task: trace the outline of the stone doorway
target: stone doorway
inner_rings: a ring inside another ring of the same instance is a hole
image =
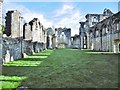
[[[87,49],[87,36],[86,33],[83,39],[83,49]]]
[[[60,43],[59,48],[65,48],[65,44],[61,44]]]
[[[114,53],[120,53],[120,39],[114,39]]]
[[[119,44],[119,53],[120,51],[120,42]]]

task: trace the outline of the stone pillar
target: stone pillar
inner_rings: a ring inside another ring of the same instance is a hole
[[[114,47],[113,50],[114,48],[114,53],[120,53],[119,50],[120,39],[115,39],[114,42]]]
[[[0,0],[0,25],[2,25],[2,0]]]
[[[55,46],[57,49],[58,45],[57,42],[58,44],[57,37],[57,36],[55,36]]]
[[[2,54],[2,25],[1,27],[2,23],[2,0],[0,0],[0,76],[2,73],[2,65],[3,61]],[[1,81],[0,83],[1,85]]]
[[[89,34],[87,32],[87,49],[90,49],[90,42],[89,38],[90,38]]]
[[[117,47],[117,43],[114,43],[114,53],[118,53]]]
[[[0,65],[2,65],[2,59],[3,61],[2,56],[2,36],[0,34]]]
[[[49,44],[48,48],[52,48],[52,37],[53,36],[49,35]]]
[[[53,36],[52,41],[52,47],[55,48],[56,48],[56,44],[57,46],[56,41],[56,36]]]
[[[84,48],[83,43],[83,36],[81,36],[81,49],[83,49]]]
[[[47,45],[47,32],[45,30],[45,36],[44,38],[45,50],[47,49],[46,43]]]
[[[96,43],[95,38],[94,39],[93,37],[92,42],[91,50],[95,50],[95,41]]]

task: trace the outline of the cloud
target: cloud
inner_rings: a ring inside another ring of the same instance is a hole
[[[50,22],[46,19],[45,18],[43,14],[42,13],[33,11],[22,5],[14,3],[12,3],[6,2],[8,3],[3,3],[3,7],[5,7],[3,9],[4,13],[3,11],[4,15],[8,10],[18,10],[21,14],[25,21],[28,22],[32,20],[34,18],[39,18],[40,22],[44,25],[45,28],[50,27],[52,26],[52,22]]]
[[[56,8],[54,12],[53,10],[53,18],[51,15],[51,18],[47,19],[46,20],[45,15],[40,12],[36,12],[31,10],[28,8],[24,6],[19,4],[20,3],[10,3],[6,2],[8,3],[3,3],[4,10],[3,10],[5,14],[8,10],[18,10],[24,18],[26,22],[28,22],[32,20],[34,18],[39,18],[40,22],[42,23],[45,28],[50,27],[54,27],[56,28],[61,27],[65,28],[63,27],[71,28],[72,37],[75,34],[79,34],[79,22],[80,20],[84,20],[84,15],[82,15],[76,6],[70,3],[65,3],[59,8],[56,10]]]
[[[52,27],[53,23],[52,25],[52,22],[51,22],[46,19],[45,18],[43,14],[39,13],[31,12],[33,13],[29,12],[31,13],[27,13],[23,14],[25,20],[28,22],[34,18],[36,17],[39,18],[40,22],[42,23],[45,28]]]
[[[73,5],[70,5],[64,4],[62,8],[62,9],[55,11],[55,17],[62,16],[60,15],[68,14],[69,12],[69,15],[74,8]]]
[[[55,27],[64,27],[71,28],[71,34],[72,36],[76,34],[79,34],[79,25],[80,27],[79,22],[81,20],[85,21],[84,20],[84,14],[83,16],[80,12],[80,10],[78,10],[75,6],[75,5],[68,4],[64,4],[62,7],[55,12],[56,13],[54,19],[56,23],[55,22]]]

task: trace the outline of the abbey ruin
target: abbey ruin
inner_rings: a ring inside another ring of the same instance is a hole
[[[105,9],[103,13],[104,14],[87,14],[86,17],[86,21],[84,22],[80,22],[79,37],[80,35],[80,48],[83,49],[90,49],[100,51],[110,51],[115,53],[119,53],[120,51],[120,12],[119,12],[115,14],[112,13],[109,9]]]
[[[5,22],[5,29],[3,32],[2,29],[3,29],[2,24],[2,1],[0,0],[0,26],[1,24],[0,31],[0,60],[2,64],[17,59],[25,57],[27,55],[31,55],[37,52],[38,52],[51,48],[69,48],[88,49],[100,51],[108,51],[116,53],[120,53],[120,12],[113,14],[109,9],[105,9],[103,13],[104,14],[88,14],[85,16],[86,20],[85,22],[78,22],[80,23],[79,34],[71,37],[71,28],[58,28],[52,29],[51,27],[47,28],[44,27],[38,18],[32,18],[34,19],[26,23],[24,23],[24,17],[22,17],[20,12],[17,10],[13,10],[9,11],[6,13]]]

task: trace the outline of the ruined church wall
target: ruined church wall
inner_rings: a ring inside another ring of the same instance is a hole
[[[71,48],[80,48],[80,38],[79,37],[75,37],[73,40],[72,45],[71,43]]]
[[[17,59],[23,58],[25,55],[31,55],[35,53],[39,52],[43,50],[45,50],[46,46],[45,48],[46,45],[43,43],[41,43],[29,41],[24,40],[20,38],[13,38],[5,37],[7,38],[3,38],[2,41],[3,42],[2,45],[2,55],[3,59],[2,63],[6,63],[14,60]]]
[[[109,51],[113,52],[114,50],[114,39],[119,38],[120,38],[120,32],[118,33],[112,34],[114,33],[110,34],[106,35],[107,36],[102,36],[102,43],[101,41],[101,37],[93,38],[92,41],[93,45],[93,49],[99,51]],[[102,46],[102,47],[101,48],[101,46]]]
[[[28,55],[32,55],[33,53],[33,43],[31,41],[27,41],[23,40],[22,44],[23,54]]]
[[[22,57],[21,52],[21,43],[20,39],[7,38],[3,38],[3,46],[2,50],[3,62],[4,63],[11,61],[15,59],[18,59]]]

